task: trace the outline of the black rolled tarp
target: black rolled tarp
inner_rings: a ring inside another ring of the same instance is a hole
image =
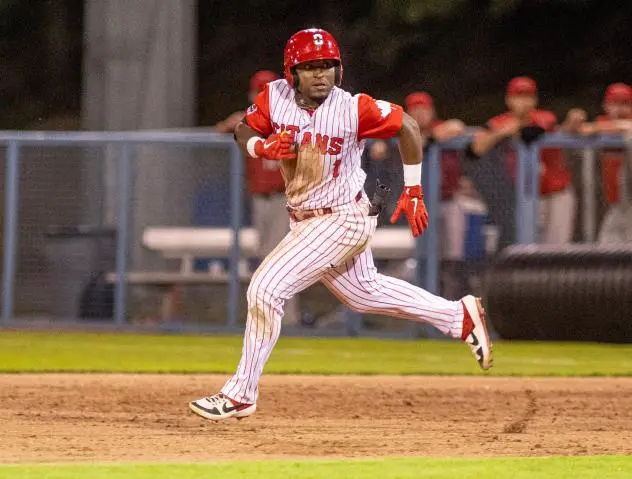
[[[560,245],[517,245],[506,248],[497,258],[486,277],[486,304],[489,318],[500,337],[507,339],[568,340],[615,342],[632,342],[632,246]]]

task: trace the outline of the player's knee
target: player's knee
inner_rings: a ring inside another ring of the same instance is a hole
[[[247,299],[249,306],[252,306],[259,303],[263,302],[264,290],[258,282],[250,282],[247,292]]]
[[[277,288],[274,287],[274,285],[265,285],[261,283],[257,282],[252,282],[249,287],[247,291],[247,300],[250,307],[255,305],[262,306],[267,304],[271,304],[275,298],[274,290],[275,292]]]

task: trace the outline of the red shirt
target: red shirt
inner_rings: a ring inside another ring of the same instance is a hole
[[[603,150],[601,157],[601,165],[605,196],[608,204],[616,204],[620,202],[621,188],[620,181],[623,167],[626,161],[625,152],[623,149],[610,148]],[[597,123],[606,123],[612,121],[607,115],[601,115],[596,120]]]
[[[441,174],[441,200],[446,201],[451,199],[459,187],[459,182],[462,175],[461,170],[461,158],[459,152],[455,150],[447,150],[443,149],[441,152],[440,162]],[[431,127],[433,129],[441,125],[444,121],[440,120],[434,120]]]
[[[256,158],[246,157],[246,177],[248,190],[252,194],[260,194],[281,193],[285,191],[285,183],[280,168],[280,162],[268,160],[264,158]]]
[[[572,175],[566,164],[563,151],[558,148],[544,148],[541,150],[540,161],[541,168],[540,177],[540,194],[545,195],[561,191],[565,189],[572,184]],[[544,110],[534,110],[530,116],[531,125],[541,127],[547,132],[553,131],[557,123],[556,116],[552,112]],[[491,119],[488,123],[489,127],[493,130],[498,129],[512,117],[511,113],[507,112]],[[515,151],[512,149],[507,152],[507,160],[508,166],[513,177],[516,178],[517,162],[517,156]]]

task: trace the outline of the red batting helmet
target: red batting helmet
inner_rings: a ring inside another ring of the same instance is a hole
[[[342,76],[341,58],[339,48],[333,36],[325,30],[314,28],[300,31],[294,34],[287,42],[284,52],[284,68],[285,78],[290,85],[296,87],[297,85],[294,69],[298,64],[315,60],[334,60],[338,62],[336,69],[336,84],[340,84]]]

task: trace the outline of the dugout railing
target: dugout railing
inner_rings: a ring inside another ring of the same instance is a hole
[[[60,132],[0,131],[0,145],[4,147],[4,169],[2,313],[0,323],[4,327],[20,326],[22,322],[16,319],[15,304],[19,243],[18,227],[20,220],[20,189],[25,186],[21,174],[24,167],[23,152],[30,148],[100,148],[107,151],[116,164],[116,186],[116,207],[112,225],[116,232],[115,249],[116,253],[115,268],[113,326],[125,327],[128,315],[128,285],[125,279],[128,272],[128,259],[132,242],[139,240],[131,235],[130,220],[136,195],[134,180],[134,158],[139,149],[149,146],[171,149],[201,147],[211,150],[223,150],[230,162],[226,180],[230,186],[230,225],[233,235],[229,258],[227,298],[218,299],[226,302],[226,330],[238,330],[239,305],[241,288],[239,270],[240,259],[239,230],[242,226],[243,206],[243,158],[231,136],[203,132]],[[515,145],[519,155],[515,192],[515,242],[524,244],[537,242],[537,226],[539,195],[539,150],[545,146],[579,150],[582,164],[580,179],[582,200],[582,240],[588,242],[594,240],[596,232],[595,185],[599,180],[595,151],[606,148],[625,148],[626,144],[620,136],[606,136],[579,138],[550,133],[529,146],[519,143]],[[470,137],[462,137],[445,143],[431,145],[425,160],[423,178],[429,215],[429,227],[423,236],[417,240],[414,254],[417,260],[417,282],[431,292],[439,293],[440,247],[440,235],[438,223],[441,184],[440,155],[443,149],[464,151],[470,141]],[[104,161],[103,155],[96,155],[88,161]],[[361,334],[357,321],[351,331]],[[55,167],[43,163],[37,167]]]

